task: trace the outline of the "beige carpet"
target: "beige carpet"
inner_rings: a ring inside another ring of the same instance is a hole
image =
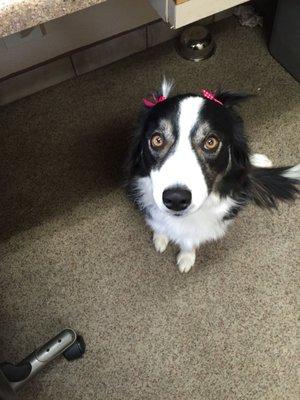
[[[204,246],[199,251],[196,267],[187,275],[178,274],[175,265],[175,247],[170,247],[164,255],[156,254],[152,247],[150,234],[137,211],[129,204],[122,190],[122,163],[142,97],[158,85],[162,72],[176,80],[178,92],[222,87],[256,93],[257,97],[241,107],[252,148],[271,157],[275,163],[292,164],[299,161],[300,100],[299,85],[269,54],[261,30],[240,27],[232,18],[214,25],[212,30],[217,43],[216,55],[203,63],[190,63],[177,56],[170,42],[59,85],[2,108],[0,112],[1,153],[0,158],[1,288],[1,309],[0,360],[18,361],[61,329],[70,326],[82,333],[88,346],[84,359],[70,363],[60,357],[24,389],[20,399],[63,400],[105,399],[110,400],[226,400],[297,400],[296,357],[296,293],[299,268],[299,206],[282,204],[277,212],[271,213],[250,207],[241,214],[224,240]]]

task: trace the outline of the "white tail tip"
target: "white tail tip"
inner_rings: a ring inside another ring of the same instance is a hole
[[[286,177],[286,178],[298,180],[300,181],[300,164],[299,164],[292,167],[282,173],[282,176]]]

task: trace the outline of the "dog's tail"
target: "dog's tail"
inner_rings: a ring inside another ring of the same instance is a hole
[[[292,167],[265,168],[252,166],[250,177],[250,184],[249,188],[251,201],[252,199],[255,203],[255,204],[261,207],[272,208],[276,207],[278,201],[294,201],[299,191],[297,187],[300,183],[300,164],[297,165]]]

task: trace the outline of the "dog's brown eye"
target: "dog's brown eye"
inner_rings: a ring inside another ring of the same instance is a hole
[[[151,147],[154,149],[160,149],[164,147],[165,141],[163,137],[160,134],[156,133],[151,137],[150,141]]]
[[[219,146],[220,141],[219,140],[217,137],[213,136],[209,136],[205,141],[203,146],[205,150],[213,152],[214,151],[216,151]]]

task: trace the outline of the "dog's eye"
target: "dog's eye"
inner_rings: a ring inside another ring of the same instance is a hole
[[[216,136],[208,136],[210,137],[206,138],[203,145],[204,149],[210,152],[213,152],[217,150],[219,146],[220,141],[219,140]]]
[[[151,147],[156,150],[161,149],[163,148],[165,144],[165,140],[164,139],[159,133],[155,133],[151,138],[150,141]]]

